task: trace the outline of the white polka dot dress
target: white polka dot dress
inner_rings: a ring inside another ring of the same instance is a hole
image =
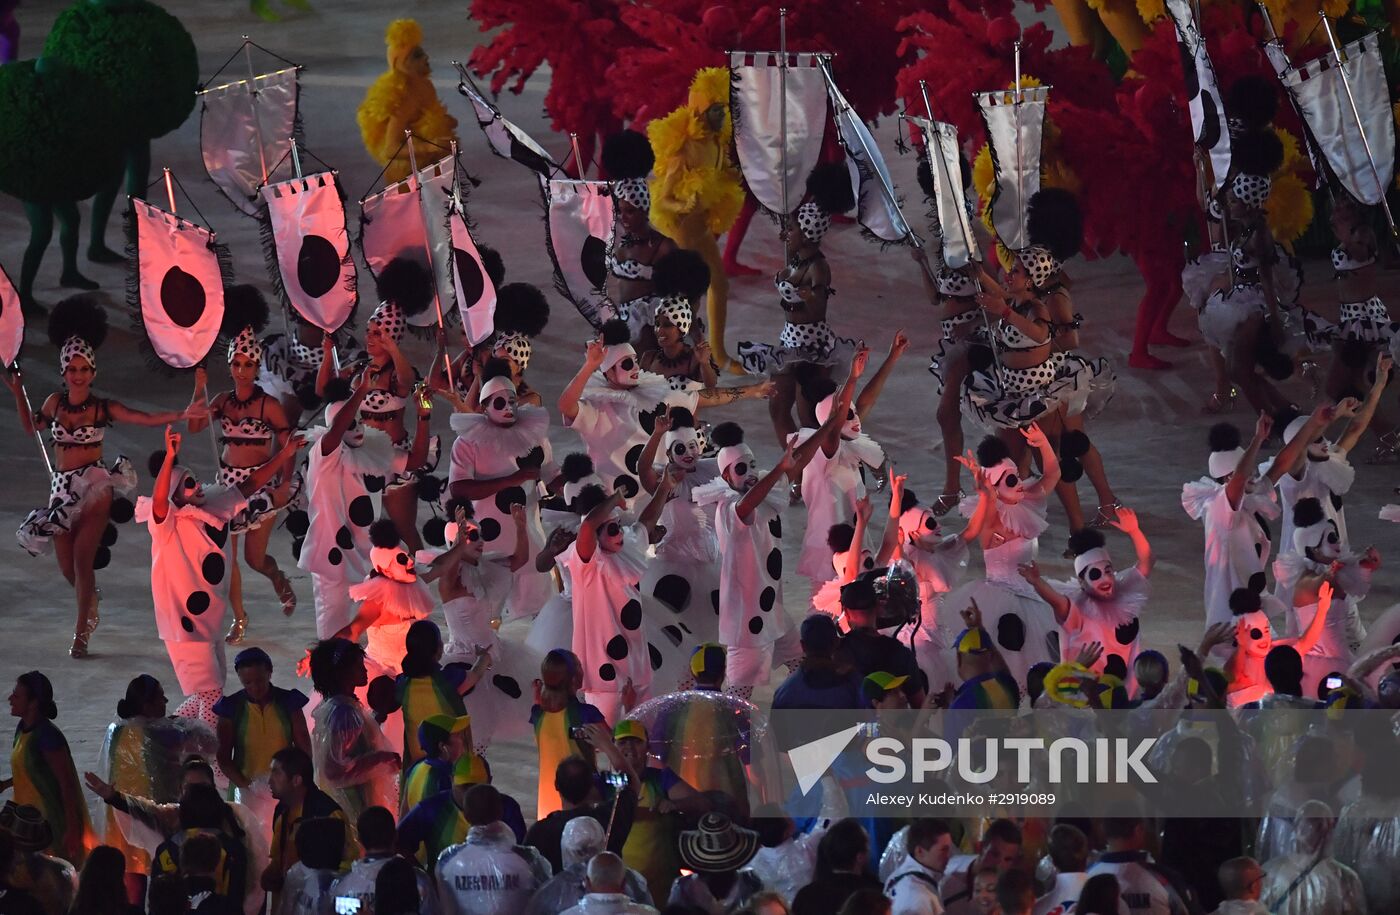
[[[696,490],[693,497],[697,504],[713,507],[720,554],[719,641],[729,647],[762,647],[776,642],[793,627],[784,608],[782,586],[783,558],[780,546],[781,530],[781,512],[788,500],[777,486],[752,514],[747,523],[739,518],[736,510],[743,494],[733,490],[722,478]]]
[[[641,595],[637,586],[642,570],[625,549],[612,554],[599,547],[587,562],[579,554],[574,543],[558,559],[570,572],[574,608],[572,649],[582,662],[584,690],[598,692],[620,692],[629,677],[640,694],[649,689],[652,679],[652,668],[644,635]]]
[[[153,517],[153,500],[143,496],[137,500],[135,520],[145,522],[151,536],[151,591],[159,638],[169,642],[209,642],[222,640],[229,593],[228,559],[226,555],[227,525],[246,503],[246,498],[236,489],[208,487],[204,504],[178,506],[171,501],[164,522]]]
[[[802,498],[809,514],[798,563],[798,572],[812,580],[815,587],[834,577],[830,548],[827,543],[828,531],[833,524],[854,522],[854,503],[867,493],[862,468],[878,468],[886,458],[883,449],[870,437],[862,433],[853,439],[840,439],[834,454],[828,457],[823,449],[819,449],[803,470],[801,481]],[[819,430],[804,428],[790,438],[793,444],[800,445]]]
[[[495,424],[484,414],[454,414],[451,418],[452,428],[457,434],[451,453],[450,483],[466,480],[494,480],[520,471],[520,461],[536,449],[542,461],[541,479],[550,479],[556,474],[549,437],[549,413],[544,408],[521,404],[516,410],[516,423],[508,428]],[[492,558],[512,555],[515,547],[516,527],[510,509],[517,504],[525,505],[527,533],[530,549],[527,564],[515,573],[507,595],[497,607],[508,606],[511,619],[533,617],[554,592],[548,574],[534,572],[534,560],[546,539],[539,515],[538,486],[531,484],[504,488],[492,495],[473,502],[474,517],[485,543],[485,557]]]
[[[599,373],[590,378],[579,400],[576,417],[564,423],[579,434],[605,488],[621,488],[629,494],[629,500],[640,492],[639,461],[650,433],[650,418],[662,404],[683,407],[694,412],[698,403],[699,383],[692,383],[686,391],[675,391],[665,377],[642,371],[639,384],[632,388],[612,388]]]
[[[662,511],[659,523],[665,528],[665,537],[654,547],[654,557],[647,564],[640,589],[674,616],[674,623],[685,630],[688,637],[700,642],[716,641],[718,630],[719,577],[718,544],[710,512],[693,502],[691,495],[695,489],[716,479],[719,474],[714,459],[703,459],[679,483]],[[666,472],[663,466],[657,473]]]
[[[1112,600],[1104,600],[1086,589],[1080,580],[1050,582],[1051,586],[1070,599],[1070,610],[1061,628],[1061,662],[1073,662],[1083,647],[1095,641],[1103,645],[1103,654],[1092,668],[1097,672],[1111,674],[1129,685],[1135,660],[1140,648],[1140,614],[1150,595],[1150,582],[1134,567],[1126,571],[1115,572],[1115,590]]]

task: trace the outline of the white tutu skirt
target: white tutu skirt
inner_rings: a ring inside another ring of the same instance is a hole
[[[938,626],[931,631],[922,627],[915,634],[912,641],[912,646],[918,666],[928,681],[928,689],[930,693],[937,693],[942,690],[945,684],[951,684],[955,687],[962,681],[957,672],[955,653],[951,647],[953,639]]]
[[[743,341],[735,349],[745,373],[756,375],[762,374],[777,375],[799,364],[833,366],[843,363],[852,356],[858,342],[850,338],[839,337],[826,321],[801,324],[784,323],[777,344]]]
[[[991,580],[964,583],[940,601],[941,606],[949,608],[966,608],[974,599],[981,611],[983,626],[1005,660],[1008,671],[1024,692],[1028,669],[1038,662],[1058,662],[1058,630],[1051,607],[1036,596],[1020,592],[1007,583]]]
[[[1216,249],[1188,262],[1182,272],[1182,285],[1186,300],[1198,313],[1202,310],[1217,281],[1226,275],[1229,268],[1229,253],[1222,249]]]
[[[131,461],[122,454],[108,466],[99,461],[69,471],[55,471],[52,476],[49,501],[45,507],[31,511],[16,532],[18,542],[29,553],[36,556],[48,551],[53,537],[69,531],[76,525],[86,506],[109,491],[115,496],[133,501],[137,484],[136,473]]]
[[[472,721],[472,735],[475,749],[482,753],[495,741],[523,739],[530,735],[530,715],[534,700],[532,684],[539,677],[544,654],[511,638],[498,638],[492,650],[493,663],[473,689],[462,698]],[[444,663],[475,663],[473,654],[456,654],[444,653]]]
[[[1243,284],[1223,292],[1217,291],[1210,294],[1198,314],[1198,324],[1204,340],[1227,356],[1233,347],[1236,335],[1243,324],[1253,317],[1267,313],[1267,304],[1262,287],[1257,284]]]
[[[1084,415],[1087,419],[1097,415],[1111,399],[1116,388],[1116,376],[1106,360],[1089,358],[1077,353],[1056,352],[1039,365],[1021,369],[992,365],[985,369],[969,371],[963,383],[963,412],[993,434],[1002,429],[1021,428],[1062,407],[1070,416]]]

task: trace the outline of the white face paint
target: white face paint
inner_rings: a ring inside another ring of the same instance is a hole
[[[1081,580],[1092,595],[1103,600],[1111,599],[1115,593],[1116,583],[1113,564],[1108,561],[1102,561],[1086,567],[1080,576]]]
[[[638,359],[634,356],[629,355],[623,357],[617,364],[608,369],[605,373],[605,378],[616,387],[625,388],[631,388],[637,386],[640,380],[640,367]]]
[[[1272,646],[1272,637],[1267,616],[1260,610],[1237,616],[1235,636],[1238,648],[1245,653],[1246,657],[1262,663]]]
[[[483,405],[487,417],[493,424],[504,427],[509,427],[514,425],[516,421],[517,395],[505,388],[493,394]]]
[[[667,456],[669,462],[688,471],[695,468],[701,456],[699,441],[694,429],[687,428],[671,432],[668,436],[668,443]]]
[[[414,558],[402,549],[394,550],[394,555],[390,561],[384,563],[381,569],[382,574],[395,581],[406,583],[411,583],[417,580]]]
[[[1327,525],[1327,530],[1320,544],[1309,549],[1316,561],[1323,563],[1329,563],[1339,558],[1341,553],[1340,537],[1335,522],[1328,520]]]
[[[448,544],[454,546],[464,539],[465,543],[462,553],[463,557],[475,563],[483,555],[485,543],[481,536],[479,527],[472,521],[463,518],[457,521],[449,522],[445,531],[445,536]]]
[[[198,506],[204,504],[206,496],[202,485],[193,474],[183,468],[176,467],[172,473],[170,499],[176,506]]]
[[[621,524],[615,516],[603,522],[596,527],[598,545],[604,552],[615,553],[621,550],[624,544],[624,538]]]
[[[360,447],[363,443],[365,434],[360,422],[357,418],[349,427],[346,431],[342,439],[343,444],[349,447],[354,448]]]
[[[1330,443],[1325,439],[1320,439],[1308,446],[1307,453],[1308,459],[1315,462],[1322,462],[1328,460],[1330,456]]]
[[[997,486],[996,492],[1000,500],[1009,504],[1019,504],[1025,497],[1024,482],[1016,472],[1012,471],[1004,476]]]
[[[758,482],[759,478],[756,468],[750,460],[739,460],[724,470],[723,477],[733,490],[742,493],[747,493]]]
[[[841,435],[843,439],[852,440],[858,437],[861,433],[861,421],[853,406],[848,411],[847,417],[841,431]]]

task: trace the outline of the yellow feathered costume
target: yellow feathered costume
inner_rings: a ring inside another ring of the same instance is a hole
[[[404,143],[403,129],[410,129],[415,137],[428,142],[415,142],[414,152],[420,166],[448,156],[455,134],[457,123],[440,102],[430,79],[411,72],[407,66],[413,49],[421,47],[424,34],[415,20],[401,19],[391,23],[386,31],[386,56],[389,69],[378,77],[368,91],[357,112],[357,120],[366,149],[375,161],[386,166],[385,180],[392,183],[410,175],[410,162]]]
[[[724,344],[728,282],[715,238],[730,228],[743,205],[745,195],[738,171],[729,158],[733,127],[729,107],[729,71],[725,68],[706,68],[695,73],[686,105],[647,125],[647,134],[655,156],[654,176],[650,184],[652,225],[683,248],[698,252],[710,268],[710,286],[707,295],[709,338],[713,355],[723,368],[731,362]],[[718,132],[710,130],[705,120],[705,112],[716,103],[724,106],[723,125]]]

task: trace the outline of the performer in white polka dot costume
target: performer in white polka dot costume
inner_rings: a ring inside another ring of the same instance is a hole
[[[152,496],[138,499],[135,519],[146,523],[151,537],[151,591],[159,637],[164,641],[180,686],[187,698],[175,714],[201,719],[217,728],[213,707],[222,696],[226,673],[223,636],[229,589],[227,545],[227,525],[247,503],[247,498],[279,473],[296,454],[302,439],[294,435],[276,455],[235,488],[203,485],[189,470],[176,464],[182,437],[166,427],[164,452],[151,456],[156,478]]]

